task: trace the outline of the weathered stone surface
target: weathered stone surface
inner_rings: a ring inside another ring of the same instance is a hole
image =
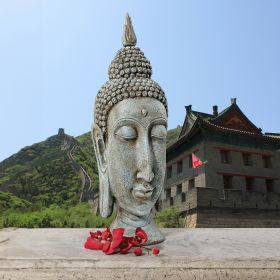
[[[107,256],[102,253],[83,249],[83,244],[88,234],[89,229],[5,229],[0,231],[0,279],[22,280],[37,279],[53,279],[143,279],[279,279],[280,271],[280,229],[162,229],[167,241],[157,246],[162,250],[158,256],[148,255],[137,257],[132,253],[125,255],[115,255]]]

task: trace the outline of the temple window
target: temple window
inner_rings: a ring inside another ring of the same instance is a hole
[[[172,165],[168,167],[167,168],[167,179],[171,178],[172,176]]]
[[[176,188],[176,195],[178,195],[182,193],[182,184],[178,184]]]
[[[190,180],[189,181],[189,190],[194,188],[195,186],[195,181],[196,180],[192,179]]]
[[[273,191],[274,181],[273,179],[267,179],[265,180],[266,184],[266,191],[268,192],[272,192]]]
[[[245,166],[250,166],[254,165],[252,163],[252,155],[248,153],[242,153],[243,163]]]
[[[192,168],[193,167],[192,158],[192,154],[190,154],[189,157],[189,168]]]
[[[254,178],[250,177],[245,177],[246,189],[246,190],[250,190],[249,191],[253,189],[254,182]]]
[[[232,187],[232,176],[227,175],[223,175],[223,181],[224,189],[231,189]]]
[[[183,164],[182,160],[181,160],[177,162],[177,174],[182,173],[183,168]]]
[[[167,189],[166,192],[166,198],[170,198],[171,196],[171,189]]]
[[[221,162],[224,163],[229,163],[231,162],[230,157],[230,152],[226,150],[222,150],[220,151],[221,157]]]
[[[272,168],[271,157],[269,156],[264,156],[263,154],[262,158],[263,162],[263,167],[266,168]]]

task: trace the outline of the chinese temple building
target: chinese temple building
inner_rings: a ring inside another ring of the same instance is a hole
[[[218,113],[218,106],[213,106],[213,114],[208,114],[192,110],[192,105],[186,106],[186,117],[178,140],[167,148],[167,165],[165,187],[159,206],[160,210],[172,206],[177,206],[185,219],[185,227],[280,227],[280,134],[274,133],[264,133],[249,120],[236,103],[236,98],[232,98],[230,107]],[[202,161],[202,165],[193,169],[193,154]]]

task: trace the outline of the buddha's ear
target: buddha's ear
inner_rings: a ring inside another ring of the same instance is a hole
[[[107,168],[105,152],[105,144],[103,136],[103,134],[100,128],[97,124],[93,124],[92,127],[91,133],[96,156],[97,161],[99,170],[100,171],[103,173],[105,173]]]
[[[100,215],[103,217],[107,217],[111,215],[113,210],[113,198],[110,191],[109,179],[107,166],[106,153],[105,149],[106,150],[103,134],[100,128],[97,124],[93,124],[91,134],[92,132],[92,138],[97,161],[98,165],[99,175],[99,207]]]

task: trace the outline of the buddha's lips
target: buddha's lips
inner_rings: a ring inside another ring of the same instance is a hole
[[[149,199],[152,196],[154,188],[149,185],[147,185],[144,187],[143,185],[139,185],[134,188],[133,187],[132,194],[136,199],[139,198]]]

